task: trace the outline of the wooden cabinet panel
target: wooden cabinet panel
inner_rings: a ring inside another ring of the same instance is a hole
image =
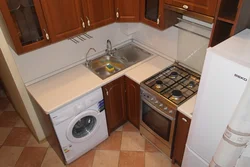
[[[109,133],[110,133],[123,124],[127,121],[126,107],[125,100],[125,77],[122,77],[108,84],[103,87],[103,90],[105,105],[107,119],[108,129]]]
[[[109,24],[115,21],[114,1],[115,0],[82,0],[83,9],[85,17],[86,23],[89,29],[93,29],[99,27]],[[90,22],[90,27],[88,24],[88,19]]]
[[[217,3],[218,0],[164,0],[167,2],[165,3],[171,4],[175,6],[180,7],[184,9],[192,11],[206,15],[211,16],[215,16],[215,14]]]
[[[140,0],[115,0],[115,8],[116,18],[118,22],[139,22],[140,18]]]
[[[81,8],[81,4],[80,0],[41,0],[41,2],[47,24],[52,42],[59,41],[78,34],[82,32],[83,32],[83,28],[81,18],[82,20],[83,16]]]
[[[184,155],[185,147],[187,140],[188,135],[191,122],[191,120],[187,117],[180,113],[178,115],[177,122],[176,133],[174,143],[174,150],[172,160],[173,163],[177,162],[180,166],[182,163],[183,157]]]
[[[141,0],[141,8],[140,13],[141,21],[146,24],[154,27],[159,29],[163,29],[165,28],[164,17],[164,0]]]
[[[47,28],[39,0],[15,0],[11,1],[5,0],[0,0],[0,6],[3,17],[4,18],[15,48],[16,52],[19,54],[33,50],[44,46],[50,43],[49,39],[46,38],[46,34]]]
[[[133,125],[139,129],[140,123],[140,85],[130,79],[126,77],[126,101],[127,107],[126,105],[127,111],[128,119]]]

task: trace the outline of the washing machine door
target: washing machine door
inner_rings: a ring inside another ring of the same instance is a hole
[[[75,117],[71,122],[67,130],[67,137],[71,142],[80,143],[78,142],[83,142],[87,140],[93,136],[99,128],[102,121],[99,117],[99,112],[92,110],[87,110],[89,111],[85,111]]]

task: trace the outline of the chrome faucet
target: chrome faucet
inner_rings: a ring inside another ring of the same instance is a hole
[[[85,63],[86,67],[89,67],[90,61],[88,59],[88,55],[92,49],[95,53],[97,51],[93,48],[90,48],[86,54],[86,59]]]
[[[107,49],[106,50],[107,54],[112,55],[113,54],[112,45],[111,41],[109,40],[107,40]]]

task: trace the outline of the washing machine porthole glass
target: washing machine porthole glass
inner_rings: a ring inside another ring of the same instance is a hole
[[[81,138],[86,136],[91,133],[96,125],[97,121],[95,117],[93,116],[87,116],[85,117],[84,117],[75,124],[73,128],[72,133],[75,138]]]

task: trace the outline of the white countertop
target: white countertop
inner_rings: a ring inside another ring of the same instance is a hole
[[[183,104],[177,108],[177,110],[189,118],[192,119],[192,113],[194,112],[195,102],[196,104],[196,99],[197,95],[196,95],[190,99]]]
[[[74,67],[65,71],[48,78],[37,83],[27,86],[27,89],[31,95],[36,101],[44,111],[47,114],[49,114],[57,109],[66,105],[72,101],[83,96],[83,95],[103,86],[104,85],[124,75],[130,78],[139,84],[144,80],[162,70],[167,67],[174,63],[167,59],[160,56],[151,56],[151,57],[128,68],[104,80],[101,79],[83,65],[81,64]]]

